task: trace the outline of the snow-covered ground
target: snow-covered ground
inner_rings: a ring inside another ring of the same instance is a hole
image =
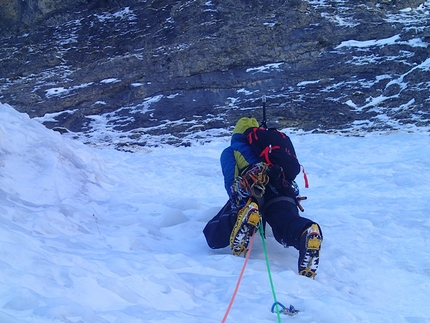
[[[228,249],[212,250],[207,247],[202,230],[207,221],[216,213],[226,200],[219,160],[220,153],[228,145],[229,137],[217,138],[210,144],[179,147],[142,148],[134,153],[121,152],[110,148],[93,148],[66,138],[4,104],[0,106],[0,323],[83,322],[88,323],[187,322],[222,322],[245,259],[232,256]],[[293,305],[301,312],[293,317],[281,315],[282,322],[398,322],[419,323],[430,322],[430,255],[428,251],[430,223],[430,200],[428,190],[430,179],[430,140],[428,132],[411,133],[371,134],[362,137],[344,137],[333,135],[291,134],[298,155],[310,179],[310,188],[301,190],[307,197],[304,215],[320,223],[325,236],[318,275],[314,281],[296,274],[297,251],[277,244],[269,231],[266,241],[273,280],[278,301],[285,305]],[[279,318],[270,311],[273,301],[261,239],[257,236],[236,298],[226,322],[276,322]],[[298,182],[303,187],[303,179],[299,175]]]

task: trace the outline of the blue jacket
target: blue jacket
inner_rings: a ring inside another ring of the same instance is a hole
[[[259,158],[254,151],[252,147],[246,140],[243,134],[249,127],[258,127],[258,122],[253,118],[241,118],[236,125],[231,140],[231,144],[222,153],[220,158],[221,166],[224,178],[224,182],[225,188],[229,196],[231,196],[231,187],[236,177],[240,175],[245,168],[249,165],[260,162]]]

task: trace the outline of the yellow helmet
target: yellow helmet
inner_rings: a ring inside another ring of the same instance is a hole
[[[235,126],[233,133],[234,134],[238,134],[236,133],[242,134],[248,129],[250,128],[259,127],[258,121],[254,118],[242,117],[244,118],[239,119]]]

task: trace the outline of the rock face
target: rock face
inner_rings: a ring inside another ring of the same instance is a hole
[[[48,18],[56,15],[63,16],[78,11],[84,10],[117,8],[124,6],[147,2],[156,3],[156,1],[134,0],[64,0],[60,1],[54,0],[0,0],[0,21],[2,22],[0,30],[5,31],[21,31],[27,28],[31,28],[38,23],[42,23]],[[385,0],[381,1],[367,1],[366,5],[371,6],[388,6],[400,9],[407,7],[415,8],[422,4],[424,0]],[[282,1],[255,1],[242,2],[251,6],[281,5]],[[180,4],[180,1],[170,1],[171,5]],[[332,1],[335,5],[337,1]],[[301,2],[297,0],[296,3]]]
[[[0,11],[8,33],[1,39],[0,64],[0,100],[33,117],[39,117],[47,126],[88,136],[97,128],[105,131],[107,140],[111,140],[113,133],[121,133],[125,141],[133,141],[143,145],[152,143],[152,135],[162,135],[166,142],[185,143],[190,136],[215,128],[228,128],[242,115],[261,116],[261,97],[266,94],[269,124],[312,131],[349,131],[360,128],[364,130],[395,129],[400,124],[409,123],[415,127],[429,124],[429,109],[430,85],[428,81],[430,66],[430,4],[423,1],[368,1],[357,5],[343,1],[290,0],[254,1],[250,0],[188,1],[63,1],[55,5],[53,1],[14,1],[0,0]]]

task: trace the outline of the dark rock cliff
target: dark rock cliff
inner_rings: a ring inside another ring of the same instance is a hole
[[[5,36],[0,39],[0,101],[41,120],[49,127],[91,136],[96,127],[98,116],[102,116],[107,141],[110,133],[119,132],[128,140],[151,145],[151,135],[166,135],[166,142],[186,142],[188,135],[216,128],[228,128],[241,115],[261,116],[260,105],[262,95],[267,95],[268,117],[272,125],[317,131],[342,131],[347,133],[357,128],[365,130],[395,129],[398,125],[408,123],[416,127],[430,124],[429,108],[430,86],[428,81],[430,29],[429,5],[420,1],[369,1],[356,5],[351,1],[252,1],[248,0],[198,1],[62,1],[61,5],[51,1],[0,1],[1,17]]]

